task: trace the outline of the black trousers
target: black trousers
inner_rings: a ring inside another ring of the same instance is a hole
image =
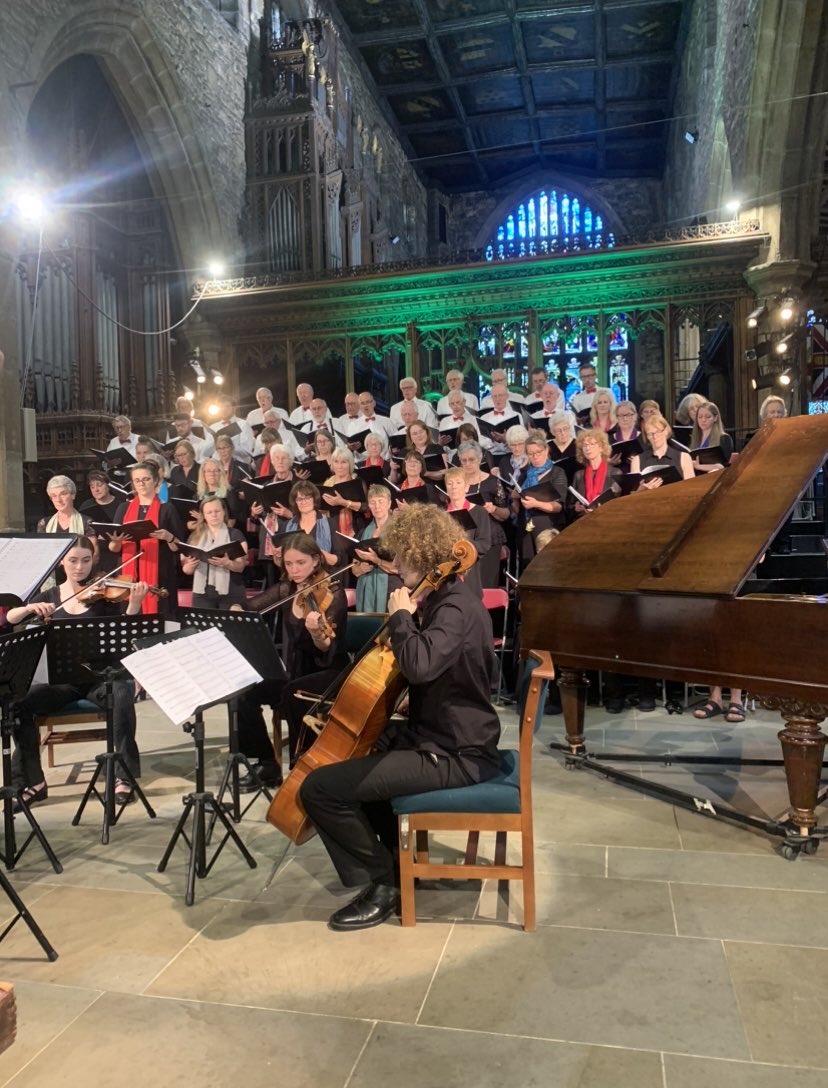
[[[342,670],[336,669],[326,669],[290,682],[283,678],[272,680],[264,680],[244,694],[239,701],[239,748],[248,758],[266,762],[274,761],[274,751],[262,711],[263,703],[279,710],[288,726],[290,765],[294,763],[298,755],[311,746],[317,735],[304,724],[304,717],[312,708],[312,703],[295,697],[298,690],[318,695],[324,692]]]
[[[421,751],[399,749],[318,768],[306,778],[300,790],[300,796],[306,812],[314,824],[344,885],[349,887],[375,882],[392,885],[396,883],[393,851],[397,843],[397,822],[389,802],[391,798],[406,794],[470,785],[470,777],[455,759]]]
[[[57,712],[68,703],[81,699],[87,699],[106,709],[106,686],[103,682],[87,685],[34,685],[23,700],[16,704],[18,718],[13,731],[16,746],[12,758],[12,781],[16,788],[35,785],[43,781],[44,775],[40,758],[40,744],[34,716]],[[114,718],[114,738],[115,750],[123,755],[126,766],[136,778],[140,776],[140,757],[135,738],[136,718],[132,687],[122,679],[113,682]]]

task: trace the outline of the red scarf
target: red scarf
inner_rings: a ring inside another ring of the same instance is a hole
[[[590,503],[599,496],[604,491],[608,472],[608,462],[602,461],[598,468],[594,469],[588,465],[585,466],[585,496]]]
[[[137,562],[132,563],[124,568],[125,576],[137,581],[145,581],[149,586],[159,587],[159,562],[160,542],[153,538],[147,538],[138,546],[130,540],[125,541],[122,548],[121,561],[125,562],[137,556]],[[160,500],[156,494],[148,507],[146,518],[158,527],[160,522]],[[139,514],[140,502],[136,496],[129,502],[124,519],[124,524],[140,520]],[[159,597],[148,593],[142,603],[141,614],[157,614]]]

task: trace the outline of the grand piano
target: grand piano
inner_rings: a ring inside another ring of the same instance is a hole
[[[679,483],[618,498],[596,509],[555,538],[529,565],[519,581],[523,645],[549,651],[555,665],[566,730],[566,746],[573,760],[585,759],[584,726],[587,668],[744,688],[767,708],[779,711],[785,724],[779,734],[790,802],[787,820],[766,822],[765,829],[783,838],[782,851],[788,857],[815,850],[826,829],[817,828],[816,811],[826,738],[819,725],[828,715],[828,597],[738,594],[828,455],[828,416],[800,416],[767,422],[728,469]]]

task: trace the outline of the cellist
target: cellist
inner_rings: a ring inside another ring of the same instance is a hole
[[[500,723],[489,696],[495,673],[491,623],[478,595],[460,577],[450,576],[433,590],[425,589],[413,600],[410,590],[418,586],[429,571],[451,559],[453,544],[464,535],[452,517],[432,505],[418,504],[401,509],[382,532],[383,545],[393,556],[404,585],[390,593],[388,633],[392,650],[409,685],[409,719],[385,730],[373,754],[320,767],[309,774],[300,788],[301,803],[320,834],[344,886],[362,888],[356,898],[331,916],[329,927],[340,932],[378,926],[397,910],[398,894],[393,851],[397,841],[397,826],[389,801],[396,795],[463,786],[489,779],[497,772]]]
[[[299,595],[282,609],[284,678],[262,681],[243,695],[239,701],[239,745],[249,760],[258,762],[257,775],[241,778],[242,791],[255,792],[261,783],[274,787],[281,783],[281,768],[277,767],[262,713],[263,702],[279,709],[288,726],[291,765],[300,752],[311,745],[316,735],[302,721],[312,706],[296,695],[297,690],[321,695],[349,662],[345,646],[347,603],[342,587],[331,588],[328,580],[320,580],[326,572],[324,554],[313,537],[302,531],[284,539],[281,552],[281,563],[287,580],[277,584],[285,599],[292,594],[313,593],[313,597]],[[277,586],[262,595],[262,603],[279,600]],[[314,604],[325,603],[324,615]]]

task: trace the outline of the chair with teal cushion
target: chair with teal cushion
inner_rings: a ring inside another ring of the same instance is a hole
[[[106,711],[88,699],[79,699],[66,704],[57,711],[34,718],[38,731],[45,730],[40,736],[40,745],[47,748],[47,767],[54,768],[54,746],[64,744],[106,740],[106,724],[90,727],[90,722],[106,723]],[[87,728],[76,728],[84,725]]]
[[[541,721],[549,682],[553,679],[554,671],[549,654],[530,651],[525,656],[520,695],[519,750],[500,750],[499,771],[492,779],[465,787],[407,795],[395,798],[391,803],[398,818],[400,853],[401,915],[402,926],[415,926],[415,882],[416,878],[466,880],[473,879],[522,880],[524,906],[523,929],[533,932],[536,927],[533,833],[531,783],[533,736]],[[428,832],[465,831],[469,834],[463,863],[438,863],[429,859]],[[479,835],[484,831],[495,831],[494,863],[478,862]],[[507,836],[509,832],[521,835],[520,864],[506,864]]]

